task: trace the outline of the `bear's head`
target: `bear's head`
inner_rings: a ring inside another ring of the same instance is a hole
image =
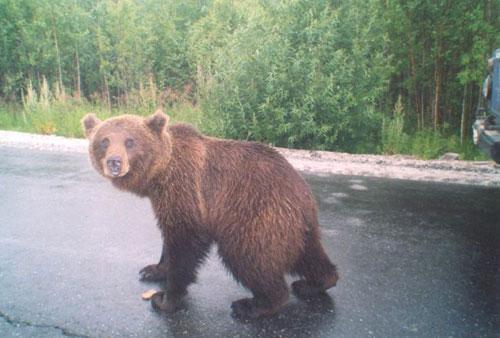
[[[148,187],[156,173],[167,164],[170,158],[171,146],[170,138],[166,128],[169,117],[159,110],[154,114],[147,118],[131,115],[125,115],[114,117],[104,121],[99,120],[94,114],[88,114],[81,120],[84,132],[89,141],[89,155],[94,168],[103,176],[110,179],[114,185],[121,189],[132,191],[140,195],[145,195]]]

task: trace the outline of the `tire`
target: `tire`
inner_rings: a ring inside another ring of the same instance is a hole
[[[497,142],[493,144],[493,145],[490,149],[490,155],[493,160],[498,164],[500,164],[500,142]]]

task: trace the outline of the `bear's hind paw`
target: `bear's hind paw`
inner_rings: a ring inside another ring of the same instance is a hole
[[[292,290],[295,295],[300,299],[307,299],[321,295],[326,293],[325,289],[319,285],[309,283],[305,280],[298,280],[294,282],[293,282],[291,286],[292,286]]]
[[[269,316],[278,311],[275,307],[269,307],[259,306],[254,298],[245,298],[233,302],[231,306],[232,310],[232,316],[239,319],[257,319],[257,318]]]

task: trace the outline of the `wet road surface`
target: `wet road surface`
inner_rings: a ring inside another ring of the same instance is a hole
[[[242,322],[230,317],[230,303],[250,294],[235,283],[213,252],[199,273],[198,283],[190,287],[183,309],[170,317],[154,312],[148,302],[141,300],[141,292],[158,286],[138,281],[138,271],[145,265],[158,262],[162,243],[148,201],[117,190],[93,171],[86,156],[82,154],[44,152],[0,147],[0,337],[51,337],[68,336],[87,337],[362,337],[499,337],[500,271],[500,189],[494,188],[343,176],[307,177],[318,200],[324,245],[331,258],[340,270],[341,280],[326,296],[306,304],[292,296],[280,315],[253,322]]]

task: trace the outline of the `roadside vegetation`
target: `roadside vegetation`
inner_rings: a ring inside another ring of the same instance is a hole
[[[463,159],[481,158],[470,140],[472,117],[477,105],[487,57],[499,45],[500,1],[440,1],[353,0],[349,1],[297,0],[270,1],[190,0],[90,0],[80,1],[58,0],[0,0],[0,128],[81,138],[79,119],[90,110],[102,118],[125,113],[148,115],[160,106],[176,121],[190,122],[208,134],[224,137],[259,141],[285,147],[366,153],[409,154],[424,158],[434,158],[450,151],[459,153]]]

